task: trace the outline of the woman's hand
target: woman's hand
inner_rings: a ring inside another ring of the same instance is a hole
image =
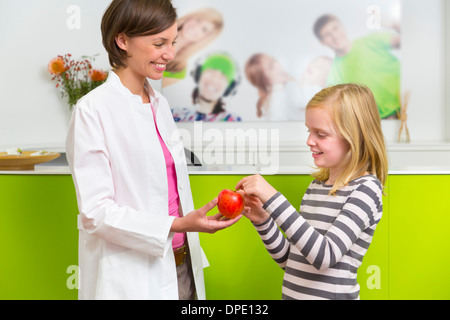
[[[241,214],[235,218],[231,219],[226,218],[220,212],[213,216],[207,216],[207,213],[213,209],[217,204],[218,199],[216,197],[214,200],[208,203],[200,209],[192,211],[184,217],[176,218],[173,223],[170,231],[179,233],[190,232],[201,232],[208,233],[212,234],[218,231],[229,227],[238,221],[242,216]]]
[[[272,187],[261,175],[255,175],[243,178],[236,186],[236,190],[240,190],[240,189],[244,191],[246,195],[258,197],[262,204],[264,204],[273,196],[277,193],[277,190]]]

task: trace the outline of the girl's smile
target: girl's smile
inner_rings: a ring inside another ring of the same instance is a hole
[[[318,159],[323,153],[324,152],[320,152],[311,150],[312,152],[312,156],[314,159]]]
[[[201,97],[209,101],[217,101],[222,97],[228,86],[228,81],[226,76],[222,72],[213,69],[203,70],[199,82],[199,89]]]

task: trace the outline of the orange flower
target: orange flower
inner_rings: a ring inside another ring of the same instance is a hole
[[[65,63],[62,57],[58,57],[51,60],[48,65],[48,70],[51,74],[56,75],[58,75],[66,71],[67,70],[65,64]]]
[[[89,72],[89,75],[92,81],[96,82],[105,80],[107,76],[108,75],[104,72],[100,70],[95,69],[91,69]]]

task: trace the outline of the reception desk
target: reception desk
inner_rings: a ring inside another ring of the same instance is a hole
[[[373,241],[358,272],[358,281],[361,287],[360,299],[450,299],[450,278],[447,273],[450,268],[450,242],[447,227],[450,223],[450,200],[447,189],[450,184],[450,167],[400,167],[391,169],[386,188],[383,217],[377,228]],[[0,241],[1,245],[0,284],[0,299],[77,299],[76,279],[78,259],[77,254],[78,235],[76,217],[78,213],[74,188],[69,169],[65,166],[37,166],[34,171],[0,172]],[[280,299],[283,272],[270,257],[251,223],[245,217],[235,225],[214,235],[200,234],[201,243],[211,266],[205,269],[207,299]],[[304,192],[312,180],[309,167],[281,167],[276,174],[264,172],[264,167],[190,167],[190,177],[195,207],[199,208],[215,197],[223,188],[233,188],[243,176],[260,173],[298,208]]]

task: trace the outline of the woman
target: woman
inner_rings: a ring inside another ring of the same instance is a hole
[[[78,223],[80,231],[79,248],[80,284],[79,299],[205,299],[203,274],[204,260],[197,232],[215,232],[231,225],[239,219],[221,220],[222,216],[207,217],[206,213],[216,205],[216,199],[194,212],[182,141],[175,125],[166,99],[151,88],[146,78],[160,80],[167,64],[174,56],[174,43],[177,36],[176,13],[169,0],[113,0],[102,18],[102,30],[103,42],[113,69],[105,84],[92,91],[78,102],[73,114],[66,145],[67,155],[77,193],[78,204],[80,213]]]

